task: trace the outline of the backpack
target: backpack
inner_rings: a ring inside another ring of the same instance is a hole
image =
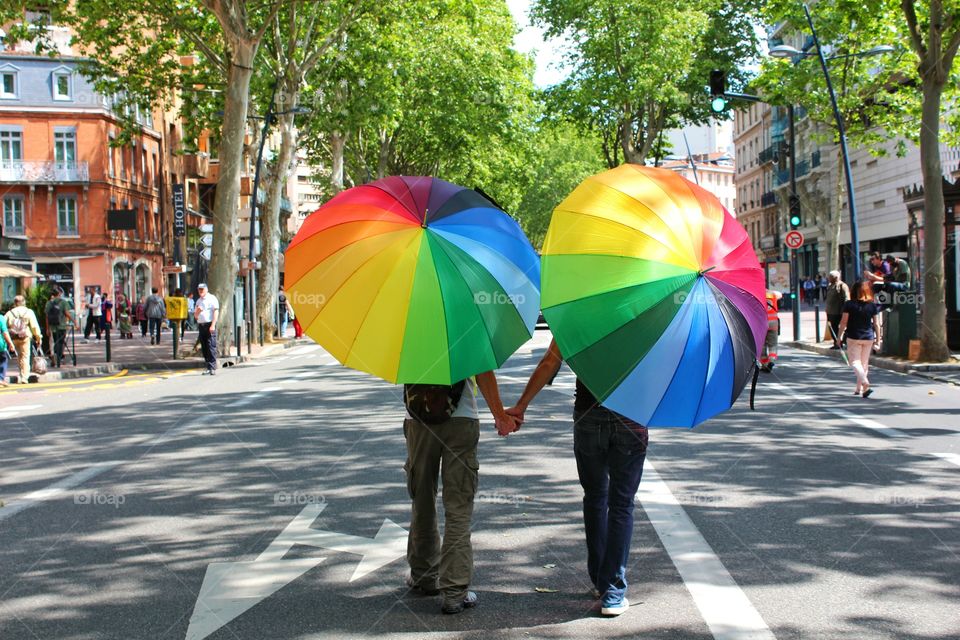
[[[423,424],[434,425],[447,421],[455,413],[467,381],[463,380],[452,385],[420,384],[404,384],[404,400],[407,409],[412,416]]]
[[[8,325],[8,331],[11,337],[15,340],[25,340],[29,335],[27,326],[22,317],[14,314],[11,321]]]
[[[63,323],[64,318],[63,307],[59,300],[53,300],[46,306],[46,319],[48,328],[60,327]]]

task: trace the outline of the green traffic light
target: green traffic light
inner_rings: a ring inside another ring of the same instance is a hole
[[[796,298],[796,294],[791,292],[790,296],[792,300]]]
[[[713,99],[711,103],[711,110],[717,113],[722,113],[726,108],[727,102],[725,98],[721,96],[718,96]]]
[[[800,226],[801,222],[800,216],[796,215],[792,215],[794,216],[791,216],[790,221],[791,226],[796,227]]]

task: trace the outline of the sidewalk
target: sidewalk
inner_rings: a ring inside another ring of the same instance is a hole
[[[198,346],[194,352],[198,332],[188,330],[179,345],[180,356],[174,360],[172,330],[164,329],[161,334],[161,344],[151,346],[149,335],[141,338],[139,330],[135,330],[133,339],[119,339],[116,331],[111,332],[111,352],[110,363],[106,358],[106,340],[97,341],[92,334],[88,343],[83,343],[82,332],[75,333],[76,367],[69,352],[69,336],[63,364],[60,370],[49,366],[47,373],[34,381],[41,382],[96,376],[114,373],[124,370],[159,371],[204,368],[204,361]],[[289,335],[283,342],[266,343],[262,346],[255,342],[248,348],[245,342],[238,357],[236,344],[228,354],[221,352],[218,359],[221,367],[277,354],[299,342]],[[10,382],[16,381],[19,371],[14,363],[8,370]]]
[[[781,344],[835,358],[839,360],[841,356],[837,350],[830,349],[832,343],[825,340],[828,332],[826,325],[826,318],[822,305],[820,309],[820,322],[821,342],[816,344],[816,317],[812,306],[804,305],[801,315],[799,340],[793,340],[793,316],[791,312],[780,312],[781,326],[780,340]],[[960,354],[954,353],[954,363],[920,363],[894,356],[872,355],[870,359],[870,365],[907,374],[916,375],[938,381],[960,385]]]

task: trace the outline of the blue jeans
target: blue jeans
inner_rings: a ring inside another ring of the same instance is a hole
[[[574,416],[574,446],[579,478],[584,491],[583,511],[588,557],[588,571],[591,581],[601,593],[604,606],[618,605],[627,593],[626,571],[633,528],[634,499],[641,479],[648,440],[647,429],[614,412],[598,407]]]
[[[160,341],[161,330],[164,319],[162,318],[148,318],[149,331],[152,341],[153,339],[158,345]]]

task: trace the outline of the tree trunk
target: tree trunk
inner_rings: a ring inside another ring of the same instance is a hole
[[[623,153],[625,163],[644,164],[644,157],[642,152],[636,148],[634,141],[631,121],[625,119],[620,122],[618,126],[618,133],[620,145]]]
[[[344,156],[346,141],[345,136],[337,130],[330,133],[331,163],[330,183],[332,188],[332,195],[336,195],[344,189]]]
[[[920,333],[921,347],[920,360],[933,362],[946,362],[950,360],[950,351],[947,344],[944,269],[944,203],[942,170],[939,148],[940,113],[943,84],[926,78],[923,84],[923,102],[920,132],[920,148],[924,190],[924,210],[923,214],[924,244],[923,300]]]
[[[293,114],[287,114],[279,117],[281,141],[272,176],[267,188],[264,206],[260,211],[261,254],[260,259],[262,264],[257,284],[257,314],[266,337],[270,339],[277,328],[275,307],[279,283],[279,266],[280,260],[279,249],[281,232],[280,223],[280,199],[291,172],[292,161],[296,142],[293,129]]]
[[[377,172],[377,179],[384,178],[389,167],[391,156],[391,139],[386,130],[380,130]]]
[[[838,145],[836,160],[836,182],[835,191],[836,195],[835,206],[827,223],[825,233],[828,243],[830,253],[827,263],[828,271],[841,269],[839,256],[841,224],[841,215],[845,189],[844,165],[842,159],[842,153]]]
[[[224,113],[219,154],[219,173],[213,211],[214,225],[212,256],[208,275],[209,289],[218,298],[220,305],[218,328],[221,353],[229,350],[234,338],[233,299],[238,268],[238,207],[245,135],[250,83],[258,43],[238,39],[231,48],[231,59],[225,93]]]

